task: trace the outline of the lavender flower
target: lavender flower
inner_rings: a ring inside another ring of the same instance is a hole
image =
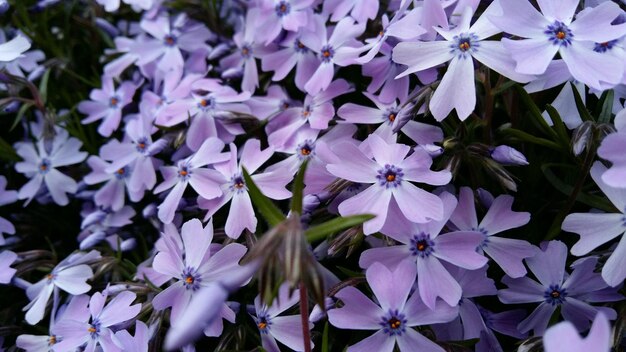
[[[151,333],[146,325],[141,321],[137,320],[135,327],[135,336],[130,335],[130,333],[126,330],[116,331],[112,339],[116,346],[118,346],[122,351],[129,352],[148,352],[148,344],[151,337]]]
[[[441,302],[428,308],[421,300],[419,294],[409,295],[415,281],[416,271],[415,265],[409,261],[401,261],[394,270],[390,270],[380,263],[375,263],[367,269],[366,274],[367,281],[379,303],[375,303],[357,289],[351,286],[342,289],[334,296],[343,302],[343,307],[328,310],[329,322],[337,327],[345,329],[368,330],[377,330],[375,334],[348,348],[349,352],[379,351],[392,352],[396,343],[401,351],[412,351],[417,350],[429,352],[443,352],[444,349],[414,330],[415,326],[447,322],[455,318],[458,313],[458,309]]]
[[[15,164],[15,169],[32,179],[18,191],[18,198],[27,200],[25,204],[29,203],[37,194],[44,182],[54,202],[62,206],[70,203],[66,193],[72,194],[76,192],[78,187],[76,182],[56,169],[58,167],[66,166],[82,162],[88,154],[79,150],[83,144],[77,139],[69,136],[68,131],[58,129],[52,143],[48,144],[43,138],[38,140],[35,148],[32,143],[22,142],[15,143],[16,153],[22,157],[23,161]]]
[[[574,213],[567,216],[563,222],[562,230],[580,234],[580,239],[571,249],[571,253],[577,256],[581,256],[625,233],[626,229],[625,221],[626,211],[626,191],[622,188],[615,188],[608,185],[602,180],[602,175],[607,170],[600,162],[596,162],[590,170],[591,176],[598,186],[618,210],[618,213]],[[620,285],[626,277],[626,236],[622,236],[617,246],[603,267],[602,272],[603,279],[612,287]]]
[[[7,181],[4,176],[0,176],[0,206],[12,203],[18,199],[18,195],[17,191],[6,190]],[[11,222],[0,216],[0,246],[5,245],[6,241],[2,235],[3,234],[15,234],[15,228]]]
[[[302,27],[307,26],[309,18],[312,14],[312,3],[316,0],[261,0],[259,4],[261,10],[260,15],[263,20],[259,21],[258,28],[263,28],[262,32],[258,33],[261,40],[265,39],[266,45],[273,41],[280,33],[282,28],[287,31],[296,32]]]
[[[450,181],[451,175],[449,171],[431,171],[430,167],[432,163],[430,156],[422,150],[417,149],[407,158],[410,148],[406,145],[386,142],[376,134],[371,134],[362,146],[368,145],[374,156],[374,161],[359,148],[352,144],[346,143],[337,144],[334,151],[342,162],[328,164],[327,169],[332,175],[351,181],[364,184],[373,184],[355,196],[346,200],[339,205],[339,212],[343,215],[370,213],[378,216],[364,224],[364,234],[369,234],[379,231],[385,222],[391,204],[397,202],[402,215],[411,221],[420,222],[426,222],[431,219],[439,220],[443,218],[443,208],[441,200],[436,196],[414,185],[409,181],[438,185],[444,185]]]
[[[589,321],[593,319],[598,311],[602,311],[610,317],[616,317],[616,312],[610,308],[592,306],[587,302],[599,302],[616,301],[624,298],[616,289],[611,289],[594,270],[598,258],[590,257],[579,260],[572,265],[573,271],[568,275],[565,270],[565,264],[567,257],[567,246],[559,240],[541,244],[542,251],[533,257],[525,259],[527,264],[539,282],[526,277],[514,279],[506,276],[501,281],[509,287],[499,291],[498,296],[502,302],[507,304],[541,302],[533,312],[517,326],[521,333],[534,330],[536,336],[543,334],[554,311],[559,307],[564,318],[570,321],[581,331],[589,327]]]
[[[590,351],[607,352],[611,350],[612,340],[612,330],[607,316],[600,311],[596,316],[590,331],[586,338],[582,339],[574,325],[567,321],[554,325],[547,330],[544,336],[543,341],[545,352],[585,352]]]
[[[6,41],[0,45],[0,61],[5,62],[9,62],[14,60],[21,55],[31,47],[30,42],[23,36],[19,35],[9,41]]]
[[[615,117],[614,121],[617,132],[609,135],[604,138],[598,150],[598,156],[611,162],[612,166],[602,174],[602,181],[606,183],[608,186],[618,188],[626,188],[626,182],[623,181],[626,179],[626,158],[623,151],[626,149],[626,109],[622,109]]]
[[[314,52],[301,41],[301,34],[293,33],[289,33],[280,43],[281,48],[274,52],[263,56],[262,61],[262,67],[263,71],[274,71],[272,81],[282,81],[296,66],[295,80],[296,86],[303,91],[305,90],[305,85],[320,64],[320,60]],[[313,24],[320,25],[317,21]]]
[[[525,157],[522,153],[511,147],[506,145],[500,145],[491,150],[491,157],[496,161],[501,164],[506,165],[517,165],[524,166],[529,164]]]
[[[85,351],[93,351],[99,346],[106,351],[121,351],[113,341],[113,326],[127,321],[134,318],[139,312],[141,308],[141,304],[137,304],[131,305],[136,298],[136,294],[129,291],[125,291],[120,293],[112,299],[105,305],[107,295],[99,292],[94,293],[89,302],[89,314],[84,314],[68,316],[66,315],[63,320],[57,323],[52,331],[56,335],[60,335],[63,339],[54,346],[55,350],[66,351],[72,350],[80,347],[86,344]]]
[[[84,125],[99,120],[103,120],[98,128],[98,132],[103,136],[108,137],[118,128],[121,121],[122,109],[131,102],[137,86],[131,82],[123,82],[116,90],[111,77],[104,76],[102,79],[102,89],[94,89],[90,95],[90,100],[79,103],[78,109],[81,113],[89,115],[82,121]]]
[[[4,250],[0,252],[0,284],[6,284],[10,283],[17,270],[10,267],[15,261],[18,257],[16,253],[8,250]]]

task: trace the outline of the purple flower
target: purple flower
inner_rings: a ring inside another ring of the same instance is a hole
[[[44,182],[55,203],[63,206],[70,203],[66,193],[72,194],[77,191],[78,185],[71,177],[65,175],[55,168],[80,163],[86,158],[87,153],[78,151],[83,144],[77,139],[69,136],[68,132],[63,129],[57,129],[56,134],[51,144],[46,143],[45,139],[38,139],[35,149],[32,143],[22,142],[16,143],[15,148],[17,153],[24,160],[15,164],[15,169],[32,179],[18,191],[18,198],[27,200],[25,204],[29,203],[38,193]]]
[[[428,308],[420,299],[420,295],[415,293],[409,297],[410,292],[416,278],[416,268],[414,264],[408,261],[402,261],[395,269],[390,270],[380,263],[375,263],[368,268],[366,272],[367,281],[379,304],[375,303],[357,289],[351,286],[343,288],[334,296],[344,302],[341,308],[332,309],[328,311],[329,322],[339,328],[361,330],[377,330],[373,335],[348,348],[348,352],[360,352],[371,351],[392,352],[396,343],[401,351],[407,351],[444,352],[442,348],[413,329],[416,326],[447,322],[455,318],[458,313],[458,309],[441,302]]]
[[[16,253],[8,250],[4,250],[0,252],[0,284],[6,284],[10,283],[17,270],[10,267],[15,261],[18,257]]]
[[[315,95],[329,87],[334,75],[334,65],[343,66],[349,65],[355,59],[357,55],[353,50],[352,44],[356,37],[363,33],[365,29],[364,24],[355,24],[353,18],[346,17],[337,23],[330,37],[328,37],[326,26],[319,26],[320,30],[315,32],[303,32],[301,39],[303,44],[318,54],[321,63],[305,85],[305,89],[308,94]],[[314,20],[319,21],[323,21],[322,16],[315,16]]]
[[[305,85],[320,64],[320,60],[315,53],[300,40],[301,34],[293,33],[289,33],[280,43],[281,49],[263,56],[262,61],[262,67],[263,71],[274,71],[272,81],[282,81],[296,66],[295,83],[298,88],[303,91],[305,90]],[[319,25],[318,21],[313,23]]]
[[[148,344],[151,337],[151,333],[146,325],[141,321],[137,320],[135,327],[135,336],[130,335],[130,334],[127,330],[123,330],[117,331],[114,335],[112,339],[115,344],[124,352],[148,352]]]
[[[597,263],[597,257],[587,257],[572,264],[573,271],[569,275],[565,270],[567,255],[567,246],[558,240],[542,244],[541,251],[533,257],[525,259],[527,264],[539,282],[526,277],[514,279],[506,276],[501,281],[509,287],[499,291],[498,296],[502,302],[508,304],[541,302],[533,312],[523,321],[518,326],[518,330],[523,333],[534,330],[536,336],[543,334],[554,311],[559,307],[561,313],[565,319],[570,321],[581,331],[588,328],[590,320],[594,318],[598,311],[602,311],[609,316],[614,318],[616,314],[612,308],[590,306],[589,302],[604,302],[617,301],[624,298],[621,294],[617,293],[617,289],[610,288],[594,270]]]
[[[333,150],[342,162],[327,164],[327,170],[335,176],[354,182],[371,185],[362,192],[353,197],[346,200],[339,205],[339,211],[342,216],[367,213],[375,214],[377,217],[365,223],[363,229],[366,234],[371,234],[380,230],[387,219],[390,204],[397,202],[402,215],[414,222],[426,222],[431,219],[441,220],[443,216],[443,206],[440,198],[415,186],[411,182],[419,182],[435,185],[445,185],[450,181],[451,175],[449,171],[431,171],[432,158],[421,149],[416,149],[411,155],[407,157],[411,147],[403,144],[388,143],[376,134],[371,134],[361,147],[368,146],[374,157],[374,161],[358,147],[350,143],[338,143]]]
[[[506,165],[519,165],[523,166],[529,164],[525,157],[522,153],[511,147],[506,145],[500,145],[491,150],[491,157],[496,161],[501,164]]]
[[[200,208],[208,210],[205,220],[211,217],[228,202],[232,200],[224,230],[227,235],[232,238],[238,238],[246,228],[253,234],[256,230],[257,220],[242,172],[244,166],[254,182],[267,197],[274,199],[285,199],[290,197],[291,193],[285,187],[292,179],[292,174],[280,171],[262,173],[253,175],[273,154],[273,147],[262,150],[260,141],[256,139],[250,139],[244,144],[238,163],[237,158],[237,147],[233,144],[229,145],[231,157],[228,161],[214,165],[215,169],[222,175],[221,184],[222,195],[210,200],[199,198],[198,203]]]
[[[19,35],[9,41],[5,41],[4,43],[0,44],[0,61],[4,62],[8,62],[12,61],[16,59],[30,48],[31,46],[30,42],[23,35]]]
[[[18,198],[18,192],[14,191],[6,190],[7,181],[4,176],[0,176],[0,206],[8,204],[15,202]],[[5,233],[10,235],[15,234],[15,228],[11,222],[0,216],[0,246],[1,246],[7,243],[2,235]]]
[[[108,295],[98,292],[94,293],[89,302],[89,314],[83,314],[71,316],[66,315],[62,321],[58,322],[52,330],[53,334],[62,336],[62,340],[55,345],[55,350],[64,351],[68,351],[82,346],[86,344],[85,351],[93,351],[99,346],[105,351],[122,351],[113,341],[113,334],[112,327],[116,325],[127,321],[134,318],[138,314],[141,309],[141,304],[137,304],[131,305],[136,298],[136,293],[129,291],[123,291],[113,298],[104,306]]]
[[[266,45],[273,41],[280,33],[282,28],[287,31],[296,32],[302,27],[307,26],[309,18],[312,14],[312,3],[316,0],[260,0],[260,7],[261,10],[260,15],[262,19],[259,22],[257,28],[262,29],[258,34],[261,40],[265,40]]]
[[[51,272],[38,282],[29,287],[26,292],[31,302],[22,310],[27,311],[25,318],[28,323],[34,325],[43,319],[45,312],[47,303],[51,295],[55,292],[54,300],[58,300],[58,290],[60,289],[74,295],[82,294],[89,291],[91,286],[85,282],[93,276],[93,272],[91,268],[88,264],[100,258],[100,253],[96,251],[92,251],[87,253],[76,253],[72,254],[59,263],[55,267]]]
[[[132,6],[136,10],[149,10],[153,5],[153,0],[123,0],[123,2],[127,4]],[[103,6],[107,12],[114,12],[118,10],[120,6],[120,0],[97,0],[98,3]]]
[[[92,169],[92,172],[85,176],[84,180],[86,184],[92,185],[106,181],[106,184],[97,191],[94,196],[94,202],[99,206],[106,208],[110,208],[114,211],[120,210],[124,205],[125,195],[125,189],[127,190],[131,201],[136,202],[140,200],[143,196],[144,190],[137,192],[130,191],[129,181],[134,170],[127,167],[121,168],[111,173],[104,171],[111,165],[97,156],[92,156],[86,161]]]
[[[500,0],[501,16],[490,14],[489,19],[503,31],[525,39],[519,40],[502,39],[503,44],[517,63],[516,71],[525,74],[543,74],[558,51],[574,78],[596,89],[602,89],[601,82],[616,84],[621,81],[624,69],[623,63],[616,57],[594,51],[592,46],[587,45],[589,41],[599,43],[608,42],[626,34],[626,24],[613,25],[612,23],[622,12],[617,4],[607,1],[594,8],[588,8],[579,13],[573,21],[574,15],[579,1],[569,0],[558,4],[549,0],[538,0],[541,14],[528,1],[512,0]]]
[[[611,350],[613,333],[607,316],[601,312],[598,312],[588,335],[583,340],[580,336],[575,326],[568,321],[562,322],[551,327],[546,331],[543,340],[543,344],[546,352],[585,352],[590,351],[607,352]]]
[[[515,278],[524,276],[527,272],[521,260],[534,256],[537,249],[527,241],[497,237],[493,235],[507,230],[525,225],[530,219],[530,214],[526,212],[515,212],[511,210],[514,199],[508,195],[502,195],[497,197],[490,206],[482,221],[478,223],[473,192],[469,187],[462,187],[459,193],[459,203],[449,220],[461,231],[478,231],[483,235],[483,239],[478,249],[488,254],[504,271],[508,276]]]
[[[302,328],[302,321],[300,315],[279,316],[279,315],[299,302],[299,290],[295,290],[290,294],[290,289],[288,284],[284,283],[279,290],[278,295],[269,307],[261,301],[260,295],[256,297],[254,303],[254,310],[255,314],[252,317],[259,330],[263,348],[269,352],[281,352],[276,341],[280,342],[294,351],[301,352],[305,350]],[[313,324],[309,322],[309,329],[313,329]],[[311,350],[314,346],[313,341],[311,343]]]
[[[98,132],[103,136],[108,137],[118,128],[121,121],[122,109],[131,102],[137,86],[133,83],[128,81],[124,82],[116,89],[115,89],[112,77],[102,76],[102,89],[94,89],[90,94],[90,100],[79,103],[78,109],[81,113],[89,115],[81,122],[84,124],[90,123],[102,119],[103,121],[98,128]]]
[[[214,170],[206,168],[204,166],[227,160],[230,154],[225,153],[220,153],[225,144],[216,138],[209,138],[202,145],[197,152],[182,160],[178,161],[177,166],[167,166],[160,168],[164,178],[164,182],[155,188],[154,193],[159,193],[169,189],[173,188],[158,208],[158,216],[161,221],[165,223],[171,223],[174,217],[177,206],[188,184],[200,195],[206,199],[212,199],[218,197],[223,193],[220,188],[221,174]]]
[[[348,17],[348,14],[359,23],[363,23],[367,21],[367,19],[374,19],[378,12],[380,4],[380,2],[375,0],[325,0],[324,2],[323,13],[327,15],[331,15],[330,20],[334,22],[338,22],[343,19]]]
[[[597,152],[600,157],[611,162],[612,166],[602,174],[602,181],[606,183],[608,186],[618,188],[626,188],[626,155],[623,150],[626,150],[626,109],[622,109],[615,117],[615,126],[618,131],[607,136],[603,140]]]
[[[404,260],[409,260],[416,263],[418,276],[419,295],[428,308],[434,309],[437,297],[441,297],[445,302],[452,306],[456,306],[462,297],[462,288],[440,261],[443,261],[462,268],[473,270],[483,267],[487,262],[487,258],[477,253],[476,248],[481,243],[483,236],[475,231],[460,231],[441,234],[442,230],[453,212],[457,204],[456,197],[444,191],[440,198],[443,205],[442,216],[440,220],[417,224],[401,218],[397,219],[389,218],[382,232],[399,241],[401,245],[386,247],[379,247],[363,251],[358,265],[366,269],[378,261],[392,268]],[[397,211],[397,205],[393,204],[390,211]]]
[[[219,281],[240,269],[238,263],[247,250],[242,244],[232,243],[223,247],[216,244],[211,244],[213,237],[212,221],[204,229],[201,222],[197,219],[193,219],[183,224],[180,236],[173,225],[166,225],[163,237],[167,250],[159,251],[153,262],[154,270],[176,280],[174,283],[154,297],[152,303],[155,309],[162,310],[172,306],[171,319],[172,325],[178,325],[184,318],[183,313],[187,310],[193,297],[201,288],[206,287],[213,282]],[[219,336],[222,331],[222,319],[216,319],[204,332],[209,336]],[[220,317],[234,323],[235,313],[223,302],[220,313]]]
[[[408,76],[396,78],[403,70],[403,66],[392,61],[392,48],[387,44],[383,44],[379,51],[384,56],[377,57],[362,65],[362,74],[372,78],[366,90],[372,94],[380,90],[379,96],[379,100],[384,103],[392,103],[396,98],[403,102],[407,100],[409,93],[409,85],[410,81]],[[420,81],[425,84],[430,83],[436,79],[437,73],[436,69],[429,69],[416,73]]]
[[[590,170],[591,176],[602,191],[620,212],[614,213],[575,213],[568,215],[564,220],[561,228],[565,231],[572,232],[580,235],[580,239],[571,249],[572,255],[581,256],[625,233],[626,229],[626,190],[622,188],[615,188],[608,185],[602,180],[602,175],[607,170],[598,160]],[[613,287],[620,285],[626,277],[626,236],[622,236],[617,246],[603,267],[602,276],[607,283]]]
[[[476,98],[473,58],[497,72],[518,82],[529,82],[533,77],[515,72],[514,67],[514,62],[509,56],[501,42],[483,40],[500,32],[487,19],[484,14],[470,27],[473,10],[469,7],[465,7],[461,21],[453,30],[436,29],[445,40],[429,42],[401,42],[393,49],[393,61],[407,65],[408,69],[397,77],[401,77],[417,71],[421,71],[436,66],[445,62],[450,61],[448,68],[430,101],[429,109],[437,121],[443,120],[454,108],[460,120],[465,120],[475,108]],[[484,12],[489,13],[495,10],[493,4]]]

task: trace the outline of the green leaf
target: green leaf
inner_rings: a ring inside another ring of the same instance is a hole
[[[321,351],[324,352],[329,352],[329,343],[328,334],[329,326],[328,322],[326,322],[324,328],[322,338],[322,344]]]
[[[281,223],[286,218],[282,212],[270,199],[263,195],[250,176],[245,168],[243,168],[243,176],[251,199],[253,203],[270,226],[275,226]]]
[[[7,143],[4,139],[0,138],[0,159],[13,162],[22,160],[19,156],[15,151],[10,144]]]
[[[374,215],[368,214],[361,214],[363,215],[358,215],[343,217],[338,217],[323,223],[311,227],[305,231],[305,235],[309,243],[319,241],[325,239],[332,234],[361,224],[375,217]]]
[[[546,105],[546,109],[553,123],[554,130],[555,130],[561,142],[565,147],[569,146],[570,139],[568,134],[567,129],[563,121],[558,112],[551,104]]]
[[[512,87],[516,85],[517,82],[509,80],[492,90],[491,94],[494,96],[496,96],[506,91]]]
[[[545,120],[540,110],[534,102],[530,96],[524,89],[524,88],[516,84],[515,88],[521,99],[524,104],[528,109],[531,116],[538,127],[546,134],[550,136],[554,139],[558,137],[557,133],[551,128]]]
[[[308,160],[305,160],[300,167],[295,179],[293,188],[291,206],[291,211],[297,213],[301,215],[303,208],[303,200],[304,178],[306,169],[308,164]]]
[[[598,105],[601,106],[601,110],[598,116],[598,123],[609,123],[611,119],[612,112],[614,99],[614,90],[606,90],[601,96]]]
[[[570,82],[573,91],[576,104],[578,110],[581,117],[584,121],[594,121],[594,119],[589,112],[586,107],[578,90],[573,82]]]
[[[30,107],[34,106],[33,105],[32,103],[24,103],[20,108],[9,130],[9,132],[13,130],[18,124],[21,120]]]
[[[48,83],[51,70],[52,69],[48,68],[43,75],[41,80],[40,83],[39,88],[40,98],[42,103],[45,104],[47,101]]]
[[[557,151],[564,151],[564,147],[550,140],[532,135],[526,132],[517,129],[511,128],[507,128],[500,130],[501,132],[515,137],[522,141],[544,146],[553,149]]]

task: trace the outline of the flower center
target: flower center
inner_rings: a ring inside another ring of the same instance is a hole
[[[198,103],[197,105],[200,110],[205,111],[216,108],[215,107],[215,101],[213,97],[205,97],[207,98],[202,98]]]
[[[42,159],[39,165],[39,171],[41,174],[45,174],[49,171],[50,167],[50,162],[48,159],[44,158],[45,159]]]
[[[95,318],[89,326],[87,330],[90,334],[92,339],[97,339],[99,335],[100,331],[100,322],[96,319]]]
[[[119,179],[123,179],[128,176],[128,169],[125,167],[118,169],[115,173],[116,178]]]
[[[552,305],[559,305],[566,301],[566,298],[568,294],[565,288],[563,288],[559,285],[551,285],[544,293],[544,297],[546,301]]]
[[[302,160],[307,159],[311,157],[311,155],[315,155],[315,146],[314,142],[310,140],[307,140],[297,146],[296,151],[298,158]]]
[[[617,40],[613,40],[611,41],[600,43],[596,43],[594,49],[595,52],[604,53],[612,49],[613,47],[617,42]]]
[[[281,1],[280,3],[276,5],[275,10],[278,17],[282,17],[286,15],[290,12],[290,4],[284,1]]]
[[[148,143],[147,138],[140,138],[136,143],[136,150],[141,153],[143,153],[145,152],[148,145]]]
[[[296,52],[303,53],[307,52],[308,50],[308,48],[298,39],[296,39],[294,43],[294,47],[296,51]]]
[[[51,346],[57,343],[57,339],[56,335],[50,335],[48,339],[48,346]]]
[[[571,40],[574,36],[570,29],[563,23],[559,21],[555,21],[554,23],[548,26],[544,32],[548,37],[551,42],[555,45],[560,45],[567,46],[571,44]]]
[[[379,324],[380,324],[384,332],[390,336],[394,336],[395,335],[400,336],[405,332],[406,320],[404,314],[400,314],[398,310],[390,310],[387,315],[383,316]]]
[[[464,58],[466,57],[468,52],[470,53],[476,51],[478,47],[480,47],[478,38],[475,34],[471,33],[465,33],[458,35],[453,38],[453,44],[451,44],[451,51],[456,53],[459,57]]]
[[[420,258],[424,258],[430,255],[434,250],[434,242],[430,238],[430,234],[421,233],[413,236],[413,237],[410,241],[409,250],[413,256],[419,256]]]
[[[164,43],[165,45],[170,47],[175,45],[177,43],[177,39],[176,36],[169,34],[164,37]]]
[[[393,165],[386,164],[382,169],[378,170],[378,175],[376,176],[379,181],[379,185],[386,188],[395,187],[399,186],[402,181],[403,174],[402,169],[397,167]]]
[[[330,62],[334,55],[334,49],[329,45],[325,45],[327,46],[322,47],[320,53],[321,58],[322,62]]]
[[[245,44],[241,47],[240,52],[241,50],[241,55],[246,59],[251,57],[252,53],[252,49],[249,44]]]
[[[262,334],[268,334],[270,326],[272,324],[269,318],[269,317],[264,314],[258,317],[257,325],[259,329]]]
[[[202,280],[198,273],[196,269],[191,267],[188,267],[183,270],[181,277],[183,281],[183,285],[187,290],[191,290],[195,291],[200,288],[200,284]]]
[[[184,165],[179,166],[178,175],[178,176],[184,180],[187,180],[190,176],[192,173],[190,169],[189,170],[189,165],[186,164]]]
[[[231,177],[230,186],[230,190],[237,193],[241,193],[247,190],[243,176],[240,174],[236,174]]]

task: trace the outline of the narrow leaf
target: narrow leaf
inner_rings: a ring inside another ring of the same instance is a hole
[[[515,137],[522,141],[544,146],[557,151],[564,151],[564,147],[550,140],[532,135],[526,132],[517,129],[511,128],[502,129],[501,132]]]
[[[44,105],[47,101],[48,83],[51,70],[52,69],[48,68],[43,75],[41,80],[40,83],[39,87],[40,99]]]
[[[608,90],[603,93],[601,97],[598,105],[601,106],[601,110],[598,116],[598,123],[609,123],[611,118],[614,100],[614,90]]]
[[[295,179],[292,194],[291,211],[297,213],[301,215],[303,208],[303,200],[304,178],[306,169],[308,164],[308,160],[305,160],[300,167]]]
[[[326,322],[324,328],[322,338],[322,344],[321,351],[324,352],[329,352],[329,343],[328,334],[329,326],[328,322]]]
[[[261,192],[252,179],[245,168],[243,168],[243,176],[251,199],[253,203],[270,226],[275,226],[285,220],[285,217],[279,208],[268,198]]]
[[[361,215],[358,215],[335,218],[326,222],[311,227],[304,232],[309,243],[310,243],[322,240],[332,234],[361,224],[375,217],[374,215],[368,214]]]
[[[528,93],[520,86],[516,84],[515,88],[525,106],[526,105],[533,120],[544,133],[554,138],[558,137],[556,133],[548,124],[545,120],[540,110],[534,102]]]
[[[581,117],[584,121],[594,121],[594,119],[589,112],[586,107],[578,90],[573,82],[570,82],[574,95],[576,105],[578,110]]]
[[[565,125],[563,121],[558,112],[551,104],[546,105],[546,109],[553,123],[554,130],[555,130],[562,144],[569,147],[569,136]]]

